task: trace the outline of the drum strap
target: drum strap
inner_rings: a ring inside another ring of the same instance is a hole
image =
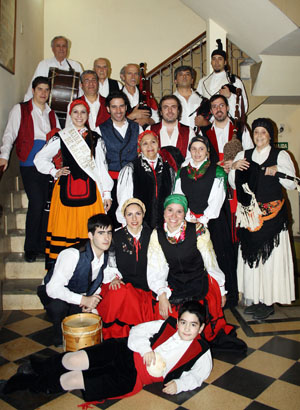
[[[85,141],[76,129],[72,125],[70,128],[66,128],[58,133],[69,151],[81,169],[96,182],[99,192],[102,193],[103,191],[102,185],[97,167],[94,158],[91,154],[90,149]]]

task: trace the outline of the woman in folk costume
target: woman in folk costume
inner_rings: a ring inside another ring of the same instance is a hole
[[[188,148],[192,158],[185,162],[186,166],[184,166],[178,171],[174,189],[174,193],[184,194],[187,198],[189,207],[186,217],[187,221],[195,223],[199,222],[208,227],[215,252],[217,257],[218,265],[225,274],[227,295],[227,305],[236,305],[238,300],[237,282],[236,273],[236,259],[231,237],[231,233],[226,220],[226,215],[223,206],[226,194],[226,189],[227,175],[221,166],[211,163],[209,157],[209,142],[206,136],[198,135],[191,140]]]
[[[112,202],[110,194],[113,184],[105,166],[105,155],[98,134],[90,131],[86,124],[88,119],[89,107],[85,101],[75,99],[70,106],[70,113],[72,125],[53,136],[35,158],[34,162],[39,172],[52,175],[56,180],[52,195],[46,241],[46,254],[51,262],[55,261],[59,253],[63,249],[88,238],[86,222],[90,216],[108,211]],[[57,153],[61,150],[63,165],[61,169],[56,169],[52,159]]]
[[[119,206],[116,213],[118,221],[124,225],[125,221],[121,211],[124,203],[128,199],[134,197],[139,199],[145,204],[146,210],[144,221],[152,228],[163,224],[163,204],[165,199],[171,192],[175,176],[175,172],[168,162],[164,161],[159,154],[159,138],[153,131],[147,130],[140,134],[138,138],[138,157],[132,162],[128,164],[121,170],[118,178],[117,191],[117,197]]]
[[[288,230],[288,215],[282,187],[295,190],[296,182],[287,179],[277,178],[276,171],[295,177],[295,170],[289,154],[285,151],[273,147],[274,130],[272,120],[265,118],[258,118],[253,122],[252,127],[255,148],[238,153],[233,164],[229,176],[230,184],[237,189],[238,204],[237,213],[237,222],[240,226],[239,233],[240,242],[238,260],[238,290],[243,293],[246,305],[245,313],[253,315],[253,319],[264,319],[274,313],[273,303],[289,304],[295,299],[293,262]]]
[[[187,300],[197,300],[204,304],[207,310],[207,321],[204,331],[204,336],[206,340],[216,345],[230,348],[236,350],[244,350],[246,346],[242,341],[236,339],[233,327],[226,323],[222,309],[226,301],[225,276],[218,266],[208,230],[200,223],[195,224],[185,221],[188,205],[186,196],[178,194],[174,194],[167,197],[164,203],[164,226],[153,231],[150,240],[148,251],[148,261],[147,278],[150,289],[156,294],[159,302],[159,312],[164,319],[171,315],[177,317],[178,311],[178,306]]]
[[[143,221],[146,210],[144,203],[136,198],[130,198],[122,205],[122,214],[126,222],[126,226],[116,231],[113,237],[117,266],[118,270],[122,276],[118,276],[109,284],[103,284],[101,294],[102,300],[97,309],[103,321],[103,335],[104,339],[110,338],[127,337],[131,326],[144,322],[161,318],[157,310],[154,310],[155,300],[148,286],[147,279],[147,254],[149,242],[152,230],[147,225],[143,225]]]

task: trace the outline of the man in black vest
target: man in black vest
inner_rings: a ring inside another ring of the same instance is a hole
[[[126,115],[127,108],[129,104],[127,97],[123,92],[119,91],[110,94],[106,99],[106,107],[111,117],[97,128],[96,131],[101,136],[105,143],[106,151],[106,158],[108,166],[108,170],[111,177],[114,181],[114,186],[111,192],[112,200],[112,205],[108,213],[112,220],[114,228],[116,228],[120,226],[116,218],[115,213],[118,207],[116,193],[117,181],[120,170],[126,165],[137,157],[137,146],[138,136],[143,130],[141,126],[136,122],[129,119]]]
[[[89,218],[88,223],[88,240],[84,246],[80,247],[70,247],[62,251],[59,255],[53,268],[49,270],[43,281],[42,285],[38,287],[38,294],[53,324],[54,330],[54,342],[55,346],[61,345],[62,341],[61,321],[67,316],[78,313],[94,311],[101,299],[100,295],[102,282],[107,283],[114,279],[118,272],[115,266],[114,256],[108,254],[108,250],[111,244],[112,236],[112,224],[110,218],[105,214],[98,214]]]
[[[108,59],[106,58],[97,58],[94,62],[93,68],[94,70],[97,74],[99,81],[99,92],[101,96],[105,98],[111,93],[117,91],[122,88],[122,85],[116,80],[109,78],[111,71],[111,65]]]

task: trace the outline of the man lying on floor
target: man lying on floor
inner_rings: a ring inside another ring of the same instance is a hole
[[[120,339],[109,339],[100,344],[76,352],[57,354],[43,361],[32,356],[30,363],[24,364],[18,369],[18,373],[6,381],[1,381],[0,390],[4,395],[15,391],[29,389],[34,392],[55,393],[77,389],[82,389],[85,401],[103,400],[110,398],[122,398],[138,393],[145,385],[157,382],[164,382],[163,392],[171,395],[198,388],[209,375],[212,369],[212,360],[210,351],[206,342],[202,339],[201,334],[205,325],[205,308],[195,300],[184,303],[179,310],[178,321],[171,316],[165,321],[161,320],[144,323],[136,326],[131,329],[128,340]]]

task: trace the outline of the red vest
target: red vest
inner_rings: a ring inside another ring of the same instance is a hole
[[[97,116],[95,127],[97,127],[103,123],[108,119],[110,118],[110,115],[107,110],[105,104],[105,98],[103,97],[99,94],[99,98],[100,106]],[[87,101],[84,95],[79,98],[79,99],[83,100],[87,102]]]
[[[21,118],[19,130],[18,135],[16,141],[16,152],[19,159],[24,162],[27,158],[34,145],[34,125],[33,120],[31,114],[33,107],[32,103],[32,99],[28,101],[20,103],[21,113]],[[51,110],[49,113],[49,118],[51,130],[56,127],[56,119],[54,111]]]
[[[218,144],[216,134],[213,126],[206,132],[206,134],[214,148],[218,156],[220,161],[223,160],[223,152],[221,155],[219,152]],[[233,124],[230,120],[229,128],[229,132],[228,139],[229,142],[231,140],[233,136],[233,132],[234,128]]]
[[[185,159],[186,155],[188,146],[189,138],[189,127],[184,125],[179,122],[178,123],[178,131],[179,133],[176,146],[179,149]],[[160,138],[160,131],[162,127],[162,121],[160,122],[155,124],[150,127],[152,131],[154,131]]]

